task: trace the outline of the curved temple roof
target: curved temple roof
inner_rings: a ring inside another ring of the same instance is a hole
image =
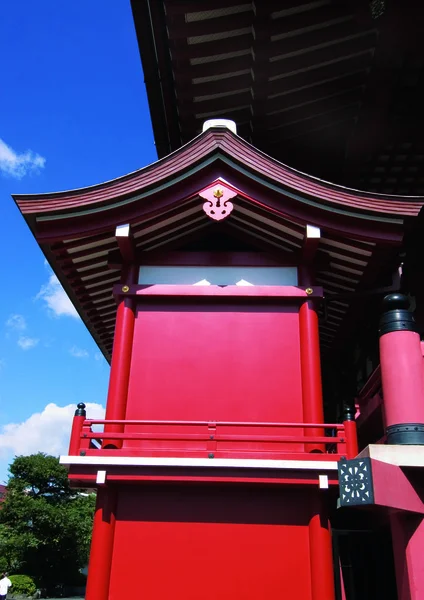
[[[337,341],[348,305],[344,295],[363,289],[373,281],[369,276],[395,261],[403,235],[405,217],[416,217],[424,203],[424,197],[387,196],[350,190],[314,178],[289,168],[261,152],[224,127],[206,131],[178,150],[159,161],[126,176],[88,188],[48,194],[13,197],[52,267],[108,361],[112,350],[116,305],[112,293],[113,285],[120,281],[120,267],[110,258],[119,251],[114,231],[118,225],[131,223],[137,253],[166,249],[175,250],[194,238],[223,232],[243,239],[260,249],[269,251],[295,263],[301,260],[307,223],[321,228],[321,237],[316,257],[317,284],[323,286],[327,297],[341,295],[329,304],[327,317],[321,329],[323,347]],[[204,201],[198,193],[221,179],[237,194],[232,200],[235,209],[223,224],[210,220],[202,209]]]

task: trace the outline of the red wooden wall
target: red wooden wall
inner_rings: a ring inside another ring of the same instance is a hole
[[[183,305],[168,304],[140,305],[136,319],[127,410],[127,419],[293,422],[302,422],[302,398],[300,365],[298,308],[293,306],[257,304],[244,305],[237,301],[225,304],[197,304],[194,298]]]
[[[237,598],[311,600],[311,591],[308,526],[309,512],[306,495],[300,491],[232,487],[148,487],[128,487],[119,494],[109,595],[110,600],[132,597],[159,600],[182,598],[186,600],[233,600]]]

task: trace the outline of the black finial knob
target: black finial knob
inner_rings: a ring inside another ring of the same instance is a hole
[[[410,306],[409,298],[406,295],[398,293],[394,293],[388,295],[383,298],[383,312],[386,312],[394,310],[408,310]]]
[[[410,305],[408,297],[399,293],[394,293],[384,297],[383,302],[383,313],[380,320],[379,331],[379,335],[381,336],[391,332],[400,331],[408,331],[417,332],[415,321],[412,313],[408,310]]]
[[[354,421],[355,419],[356,410],[355,406],[351,405],[345,405],[343,411],[343,420],[346,421]]]
[[[83,402],[79,403],[78,402],[77,409],[75,412],[75,416],[81,416],[85,417],[86,415],[86,409],[85,411],[86,406]]]

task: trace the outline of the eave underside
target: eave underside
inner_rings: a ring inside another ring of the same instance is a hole
[[[240,135],[265,152],[294,167],[325,179],[364,190],[421,196],[424,192],[424,150],[421,108],[424,97],[424,62],[421,45],[424,28],[424,12],[420,3],[410,0],[403,2],[336,2],[329,0],[295,3],[288,1],[229,2],[225,0],[205,0],[201,2],[132,0],[134,19],[138,36],[158,153],[163,156],[176,149],[200,132],[202,124],[207,118],[224,117],[236,120]]]

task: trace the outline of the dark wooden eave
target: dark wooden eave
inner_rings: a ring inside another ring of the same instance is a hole
[[[356,0],[320,0],[310,1],[276,0],[247,2],[231,0],[132,0],[133,15],[139,44],[158,155],[162,157],[186,143],[201,131],[203,120],[220,116],[236,121],[240,135],[264,152],[298,169],[337,183],[371,191],[409,195],[424,195],[424,153],[422,107],[424,99],[424,60],[422,49],[424,30],[424,11],[419,0]]]
[[[179,249],[190,242],[199,243],[210,235],[224,235],[240,239],[256,248],[273,253],[297,264],[301,259],[305,241],[306,223],[321,227],[321,237],[315,258],[317,284],[323,286],[326,297],[331,299],[325,321],[321,327],[321,342],[324,348],[330,348],[341,334],[350,300],[334,296],[355,293],[371,285],[379,273],[395,267],[403,235],[405,218],[414,219],[424,204],[424,197],[387,196],[353,191],[317,179],[290,168],[261,152],[227,129],[219,128],[208,130],[177,151],[153,164],[121,178],[95,186],[66,192],[28,196],[13,196],[16,202],[53,269],[106,358],[111,358],[116,310],[111,288],[120,280],[120,270],[111,258],[118,253],[115,226],[130,223],[134,238],[134,252],[141,258],[154,251]],[[199,192],[220,178],[225,181],[238,193],[234,200],[234,210],[224,223],[224,229],[205,215]]]

